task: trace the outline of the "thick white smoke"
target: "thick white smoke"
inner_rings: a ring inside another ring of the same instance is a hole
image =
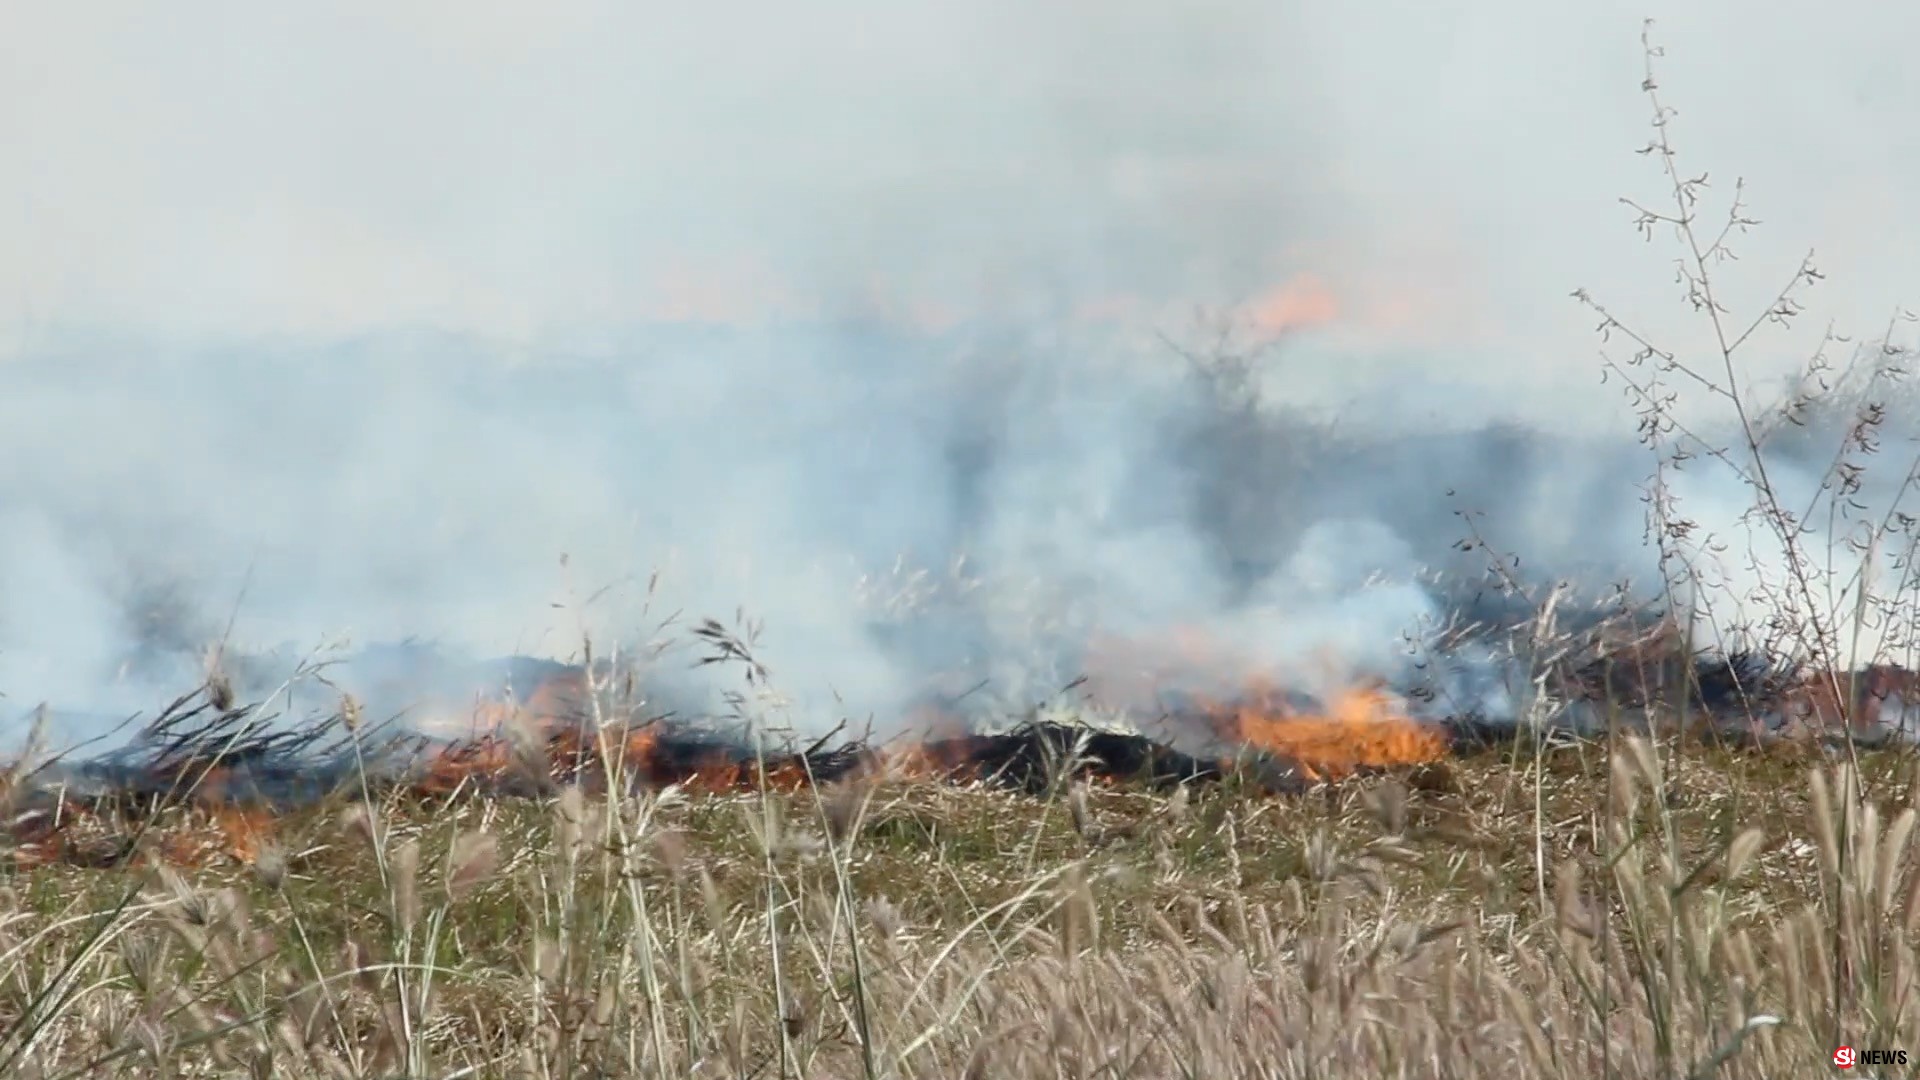
[[[651,618],[751,615],[766,627],[758,649],[806,723],[870,715],[882,725],[942,678],[985,677],[999,694],[1035,699],[1068,680],[1095,635],[1150,638],[1197,629],[1261,668],[1296,676],[1395,671],[1404,634],[1443,619],[1452,600],[1419,580],[1424,568],[1482,569],[1485,556],[1449,552],[1468,532],[1455,510],[1489,512],[1488,530],[1548,571],[1631,570],[1638,534],[1631,480],[1646,464],[1630,443],[1574,443],[1503,429],[1345,436],[1324,419],[1237,396],[1162,347],[1065,337],[937,340],[867,329],[662,333],[566,362],[518,365],[481,341],[446,337],[380,337],[323,347],[261,347],[236,355],[97,348],[13,364],[0,422],[12,459],[34,463],[0,481],[9,520],[5,670],[11,699],[109,713],[151,706],[191,684],[200,648],[232,622],[234,650],[291,657],[341,637],[362,644],[423,638],[465,657],[571,654],[583,637],[640,644]],[[913,581],[893,568],[934,571],[932,596],[896,603]],[[1587,522],[1574,531],[1537,527],[1533,520]]]
[[[569,653],[583,632],[630,641],[667,612],[763,619],[762,655],[809,720],[889,711],[951,670],[978,672],[1016,700],[1070,679],[1091,636],[1199,627],[1274,668],[1392,668],[1402,632],[1471,609],[1473,599],[1414,581],[1436,567],[1475,577],[1486,556],[1452,551],[1466,510],[1494,548],[1522,554],[1529,580],[1651,575],[1636,484],[1650,468],[1615,397],[1596,389],[1590,317],[1565,295],[1583,285],[1681,350],[1704,340],[1671,295],[1667,249],[1641,246],[1615,199],[1659,196],[1641,145],[1639,9],[1601,3],[1570,14],[1516,4],[1331,5],[758,5],[669,14],[583,0],[486,8],[411,0],[303,13],[213,3],[14,7],[0,14],[0,232],[0,453],[0,691],[16,713],[44,699],[103,717],[152,705],[197,672],[198,648],[228,625],[247,649],[426,638],[473,656]],[[1725,272],[1732,304],[1761,303],[1806,245],[1843,286],[1819,310],[1864,333],[1900,298],[1918,296],[1905,184],[1920,151],[1884,135],[1920,101],[1895,10],[1828,10],[1811,23],[1714,2],[1658,10],[1684,150],[1753,174],[1763,229]],[[1309,326],[1256,364],[1246,382],[1197,379],[1149,330],[1208,351],[1184,316],[1194,302],[1239,306],[1260,333]],[[889,618],[877,574],[899,561],[940,574],[963,554],[980,577]],[[1730,531],[1748,496],[1704,468],[1687,480],[1692,510]],[[1819,333],[1813,324],[1751,352],[1755,379],[1786,370]],[[1819,486],[1823,463],[1781,465],[1796,498]]]

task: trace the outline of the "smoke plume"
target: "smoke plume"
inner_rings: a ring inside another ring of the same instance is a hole
[[[0,16],[0,133],[16,166],[0,171],[0,343],[0,679],[9,717],[49,701],[80,738],[195,682],[215,641],[262,691],[327,643],[427,642],[454,658],[572,655],[584,638],[643,650],[670,616],[756,619],[759,653],[803,724],[871,716],[883,728],[934,686],[984,684],[1009,704],[1044,698],[1121,642],[1204,635],[1220,663],[1305,683],[1403,674],[1436,629],[1500,607],[1490,554],[1519,554],[1518,580],[1662,592],[1642,503],[1653,464],[1616,389],[1598,389],[1591,316],[1566,296],[1583,285],[1686,356],[1707,340],[1614,200],[1660,198],[1659,176],[1630,152],[1648,138],[1636,10],[1605,4],[1550,16],[1525,5],[1307,6],[771,5],[668,17],[590,1],[468,8],[416,0],[303,14],[210,4],[17,8]],[[1803,247],[1820,242],[1840,291],[1819,308],[1869,338],[1897,299],[1917,295],[1903,184],[1920,151],[1880,133],[1920,101],[1893,11],[1734,20],[1720,3],[1677,8],[1660,30],[1700,167],[1749,170],[1768,224],[1726,271],[1728,295],[1763,304]],[[1733,591],[1749,595],[1785,573],[1777,549],[1745,558],[1751,490],[1704,460],[1670,480],[1703,532],[1730,537]],[[1848,415],[1833,414],[1773,450],[1773,483],[1794,507],[1819,506]],[[1754,380],[1786,374],[1818,343],[1817,325],[1756,345]],[[1884,517],[1906,475],[1896,446],[1853,498]],[[703,708],[730,676],[680,662],[676,693]],[[1710,442],[1738,447],[1737,432],[1698,420]],[[392,681],[363,658],[357,688]],[[1224,340],[1195,305],[1235,320]]]

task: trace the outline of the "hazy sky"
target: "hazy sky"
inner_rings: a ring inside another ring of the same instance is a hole
[[[1337,313],[1348,329],[1416,347],[1403,363],[1538,368],[1554,383],[1589,384],[1592,322],[1565,298],[1578,285],[1661,319],[1673,314],[1664,246],[1640,243],[1617,196],[1657,197],[1640,92],[1640,18],[1654,15],[1691,170],[1751,177],[1754,214],[1768,221],[1740,268],[1765,290],[1816,245],[1832,280],[1814,313],[1870,333],[1899,301],[1918,302],[1920,71],[1907,60],[1920,16],[1899,5],[1647,0],[1546,6],[1509,0],[969,2],[649,5],[578,0],[266,4],[6,4],[0,15],[0,342],[27,343],[53,325],[195,340],[266,333],[331,334],[418,323],[516,337],[652,319],[879,313],[936,324],[981,313],[1164,320],[1171,304],[1263,299],[1292,312]]]

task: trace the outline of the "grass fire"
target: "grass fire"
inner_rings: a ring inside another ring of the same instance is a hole
[[[222,677],[179,699],[110,758],[14,765],[7,788],[14,814],[12,858],[19,864],[123,865],[144,850],[168,862],[199,864],[222,855],[250,864],[269,841],[278,815],[356,802],[444,805],[456,799],[547,798],[569,788],[595,794],[673,791],[690,797],[787,792],[879,781],[993,787],[1043,798],[1080,782],[1157,790],[1232,782],[1240,791],[1278,797],[1364,776],[1402,774],[1483,750],[1503,737],[1482,717],[1414,707],[1421,695],[1374,684],[1337,690],[1324,699],[1254,678],[1230,699],[1170,691],[1156,694],[1150,712],[1105,708],[1087,693],[987,731],[967,718],[959,703],[931,699],[915,709],[916,724],[886,740],[840,727],[806,740],[733,718],[655,712],[644,678],[609,663],[569,665],[518,659],[503,664],[541,673],[531,687],[469,687],[463,721],[437,714],[429,733],[397,726],[399,715],[372,722],[351,695],[318,716],[293,724],[261,704],[238,704]],[[1865,744],[1903,736],[1905,674],[1883,665],[1860,672],[1795,674],[1735,658],[1695,657],[1678,672],[1637,672],[1638,701],[1620,693],[1626,664],[1647,665],[1647,635],[1611,651],[1561,663],[1552,680],[1563,697],[1605,692],[1618,730],[1648,735],[1693,713],[1694,739],[1753,748],[1850,738]],[[707,622],[695,634],[748,664],[750,683],[766,673],[719,623]],[[1831,693],[1834,686],[1855,687],[1851,705]],[[1673,646],[1673,635],[1656,627],[1650,638]]]
[[[11,244],[0,251],[0,635],[0,867],[0,1077],[98,1077],[1247,1080],[1765,1080],[1911,1059],[1920,1039],[1920,419],[1904,320],[1860,341],[1795,328],[1825,270],[1809,258],[1750,278],[1736,255],[1764,214],[1681,152],[1650,26],[1634,64],[1580,13],[1518,11],[1460,28],[1311,5],[908,6],[699,13],[618,5],[401,3],[358,11],[246,4],[131,23],[78,4],[0,7],[0,40],[20,44],[0,117]],[[1758,74],[1738,96],[1805,177],[1794,213],[1842,228],[1839,257],[1905,281],[1903,108],[1898,5],[1864,15],[1691,20]],[[1622,200],[1680,300],[1678,326],[1560,278],[1586,238],[1565,207],[1613,200],[1603,158],[1553,141],[1570,114],[1607,144],[1639,138],[1655,191]],[[1599,331],[1605,400],[1569,375],[1544,302],[1563,291]],[[1580,90],[1587,59],[1641,95],[1642,134]]]

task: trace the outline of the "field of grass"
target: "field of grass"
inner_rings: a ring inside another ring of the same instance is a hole
[[[1219,786],[1171,794],[1062,784],[1052,797],[886,781],[784,795],[584,797],[318,808],[280,821],[249,863],[225,856],[189,872],[149,861],[118,872],[46,866],[7,876],[0,939],[0,1073],[35,1076],[1370,1077],[1784,1077],[1829,1071],[1836,1043],[1920,1054],[1914,987],[1920,876],[1909,853],[1920,790],[1915,762],[1892,752],[1839,761],[1625,741],[1528,753],[1491,753],[1273,799]]]

